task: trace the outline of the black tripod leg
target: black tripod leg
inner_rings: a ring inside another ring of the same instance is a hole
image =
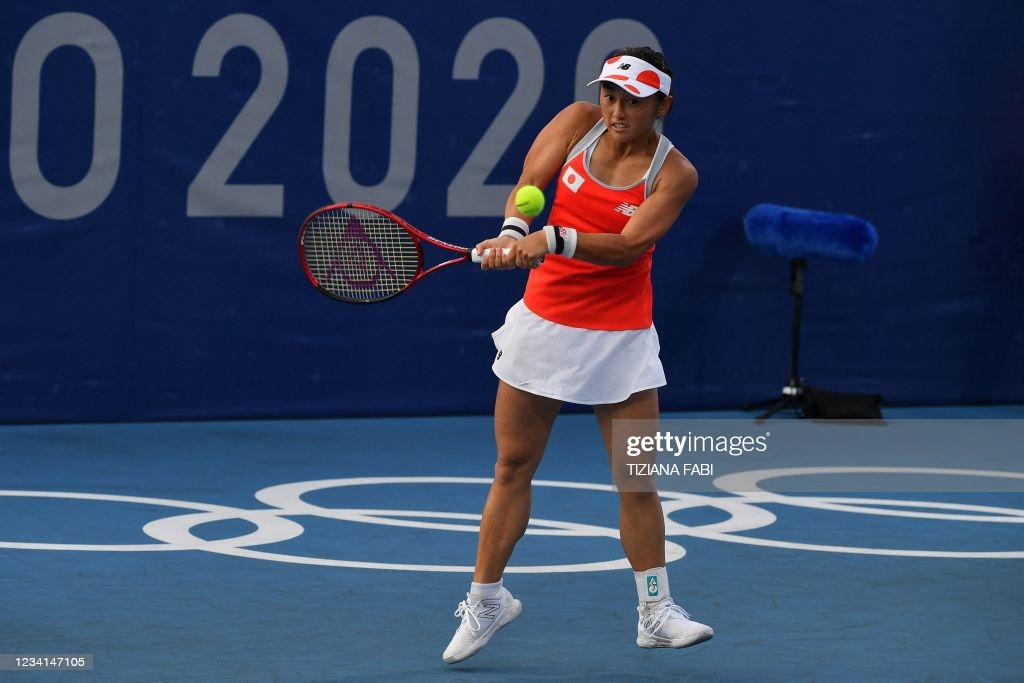
[[[763,421],[792,404],[795,399],[793,396],[786,396],[775,402],[768,410],[757,416],[756,421],[759,422]]]
[[[778,396],[747,404],[743,408],[744,411],[750,411],[774,405],[782,399]]]

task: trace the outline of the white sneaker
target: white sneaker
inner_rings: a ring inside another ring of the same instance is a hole
[[[687,612],[669,597],[645,607],[641,604],[638,608],[639,615],[637,645],[644,648],[655,648],[659,647],[682,648],[700,643],[713,638],[714,632],[711,627],[692,620]]]
[[[444,662],[450,664],[462,661],[472,656],[482,649],[499,630],[519,616],[522,610],[522,603],[513,597],[503,586],[496,597],[476,601],[467,594],[467,599],[461,602],[454,614],[462,620],[452,640],[442,655]]]

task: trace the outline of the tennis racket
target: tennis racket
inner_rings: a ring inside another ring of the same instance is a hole
[[[310,282],[322,293],[332,299],[348,303],[378,303],[394,298],[431,273],[454,264],[481,261],[476,251],[444,242],[426,234],[391,212],[371,205],[358,203],[340,203],[323,207],[312,213],[303,223],[298,240],[300,262]],[[457,256],[424,270],[423,242],[454,252]]]

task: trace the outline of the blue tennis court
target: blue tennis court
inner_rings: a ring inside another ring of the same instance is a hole
[[[493,463],[491,424],[487,417],[16,426],[0,429],[0,581],[4,598],[0,621],[0,650],[6,653],[93,654],[92,671],[3,673],[4,680],[200,681],[639,680],[736,681],[1021,681],[1024,670],[1024,597],[1024,494],[1016,491],[917,494],[874,511],[746,502],[724,492],[696,502],[665,493],[672,593],[696,617],[717,629],[713,641],[685,650],[643,650],[635,646],[635,592],[616,537],[617,509],[593,417],[568,413],[561,418],[538,476],[530,531],[518,547],[505,583],[524,603],[524,614],[476,656],[454,667],[441,663],[440,654],[458,623],[452,614],[468,585],[475,548],[475,528]],[[892,409],[889,417],[1024,418],[1022,407],[980,409]],[[767,511],[775,518],[769,525],[739,525]],[[899,510],[924,510],[925,516],[899,516]]]

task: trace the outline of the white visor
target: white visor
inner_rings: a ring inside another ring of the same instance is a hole
[[[613,56],[605,62],[600,76],[592,81],[588,85],[603,81],[617,85],[627,91],[644,98],[659,92],[669,95],[671,90],[671,77],[647,62],[636,57],[624,56]]]

